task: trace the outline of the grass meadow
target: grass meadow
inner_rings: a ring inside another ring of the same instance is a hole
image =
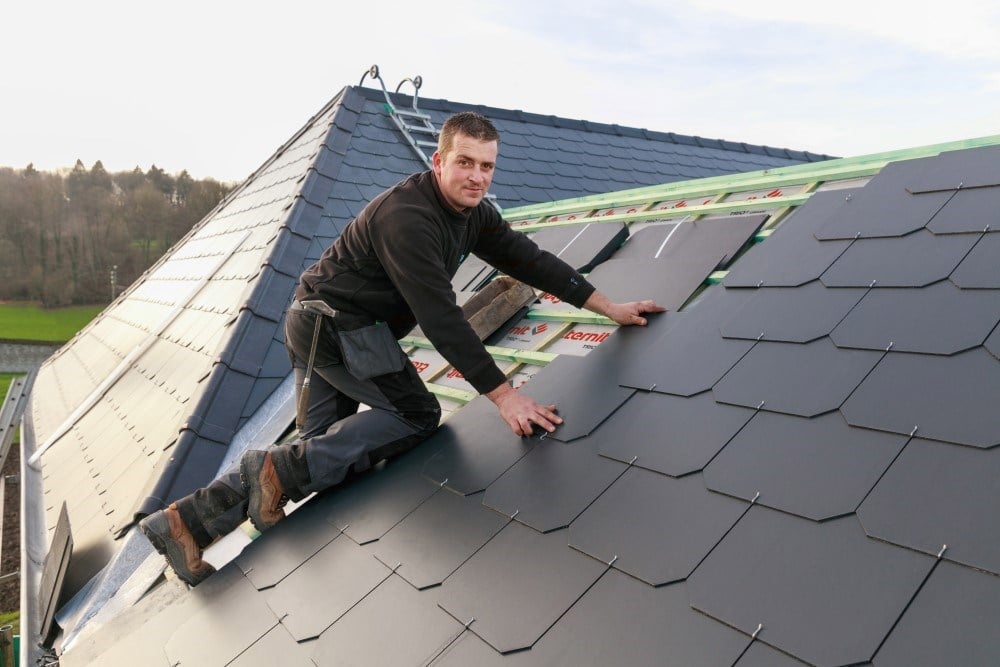
[[[21,302],[0,303],[0,339],[61,343],[67,341],[104,309],[105,305],[78,306],[50,309],[42,308],[36,304]]]

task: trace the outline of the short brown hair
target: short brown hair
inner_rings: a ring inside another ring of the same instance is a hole
[[[440,132],[438,139],[438,151],[443,157],[452,149],[455,135],[460,133],[481,141],[497,141],[499,147],[500,136],[496,128],[489,119],[478,113],[469,111],[457,113],[447,118]]]

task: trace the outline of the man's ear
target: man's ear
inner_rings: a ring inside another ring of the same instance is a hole
[[[432,164],[433,170],[436,174],[440,175],[441,166],[442,158],[439,151],[435,151],[432,156]]]

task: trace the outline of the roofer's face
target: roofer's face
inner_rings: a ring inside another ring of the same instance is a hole
[[[459,132],[454,138],[451,150],[443,156],[437,151],[433,157],[433,168],[441,192],[448,204],[458,211],[477,206],[489,189],[493,176],[498,150],[498,143],[494,141],[481,141]]]

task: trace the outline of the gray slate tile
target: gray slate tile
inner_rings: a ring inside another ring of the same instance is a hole
[[[920,230],[900,238],[857,239],[822,275],[820,280],[828,287],[920,287],[932,284],[949,276],[979,239],[979,234],[935,235],[926,230]]]
[[[996,529],[996,518],[1000,512],[1000,448],[987,451],[914,438],[857,511],[867,534],[891,543],[935,555],[947,544],[944,558],[1000,575],[1000,535]]]
[[[484,490],[535,445],[537,438],[520,438],[514,434],[500,416],[495,406],[484,396],[479,396],[446,421],[422,446],[436,452],[427,462],[423,471],[426,478],[464,495],[474,494]]]
[[[669,475],[680,476],[702,469],[753,416],[755,411],[716,402],[709,391],[690,398],[684,398],[649,392],[638,392],[617,411],[614,417],[598,429],[590,438],[598,443],[598,452],[604,456]]]
[[[623,473],[628,466],[597,455],[595,438],[591,437],[568,444],[548,439],[543,441],[486,489],[482,504],[541,532],[547,532],[568,526],[576,517]]]
[[[478,667],[519,667],[532,664],[531,651],[523,651],[504,656],[470,631],[466,631],[463,635],[439,654],[435,660],[430,663],[430,667],[467,667],[471,665]]]
[[[847,197],[858,190],[836,190],[814,193],[807,203],[797,208],[773,233],[768,239],[752,248],[732,266],[723,282],[728,287],[755,287],[761,285],[795,287],[817,279],[843,252],[851,244],[851,240],[831,241],[818,241],[814,235],[815,231],[827,221],[836,209],[844,203]]]
[[[298,642],[318,636],[391,574],[391,570],[374,558],[368,550],[341,536],[325,547],[277,585],[262,592],[263,599],[288,631]]]
[[[943,561],[936,568],[873,660],[874,666],[893,665],[905,665],[916,667],[938,665],[962,665],[966,667],[987,667],[996,664],[1000,649],[1000,580],[996,577]]]
[[[937,234],[982,232],[987,229],[1000,231],[1000,186],[958,190],[954,195],[927,225],[928,229]]]
[[[633,232],[621,247],[613,254],[613,259],[654,259],[661,247],[677,226],[677,222],[645,226]]]
[[[906,187],[921,168],[920,160],[912,160],[889,163],[859,191],[851,194],[832,214],[828,221],[816,230],[816,239],[825,240],[902,236],[924,227],[952,196],[953,192],[936,192],[916,194],[907,191]]]
[[[906,436],[850,427],[838,411],[810,419],[761,412],[729,443],[704,471],[706,485],[713,490],[752,501],[759,492],[757,503],[817,521],[854,512],[907,442]]]
[[[624,223],[604,223],[594,222],[539,230],[531,235],[532,240],[542,248],[554,254],[577,270],[586,273],[611,256],[625,240],[628,236],[628,230]]]
[[[654,586],[686,579],[697,566],[748,509],[748,503],[708,491],[700,474],[676,479],[634,467],[621,477],[572,524],[569,533],[569,545],[605,563],[613,563],[613,567]]]
[[[188,621],[181,624],[167,641],[164,648],[171,664],[209,666],[226,665],[278,624],[279,618],[272,612],[253,586],[234,566],[230,565],[208,579],[190,592],[195,598]]]
[[[878,352],[839,349],[828,339],[821,339],[808,344],[759,343],[713,387],[715,400],[726,403],[808,417],[837,409],[884,355]]]
[[[895,351],[935,354],[952,354],[981,345],[1000,319],[1000,290],[961,290],[949,281],[942,281],[923,288],[873,288],[829,336],[838,347],[884,350],[891,344]]]
[[[1000,362],[984,349],[978,348],[949,357],[890,352],[844,404],[841,410],[850,424],[910,435],[916,429],[917,436],[978,447],[992,447],[1000,443],[1000,412],[995,407],[1000,404]]]
[[[820,282],[814,281],[796,288],[784,287],[763,287],[758,289],[721,329],[723,337],[782,342],[806,343],[828,335],[862,298],[866,294],[866,289],[832,289],[824,287]]]
[[[626,302],[649,298],[671,311],[679,310],[696,290],[708,277],[719,263],[720,255],[682,256],[667,260],[649,259],[609,259],[597,267],[586,278],[613,302]]]
[[[565,420],[554,432],[546,436],[565,442],[588,435],[615,410],[630,397],[634,390],[618,386],[614,381],[618,366],[614,359],[604,356],[577,357],[570,355],[563,355],[552,361],[519,390],[544,405],[556,404],[559,415]]]
[[[566,546],[566,532],[560,531],[544,535],[513,521],[446,581],[440,589],[439,599],[441,607],[463,624],[472,621],[470,629],[501,653],[531,647],[601,575],[608,567]]]
[[[698,309],[687,312],[671,313],[673,323],[648,353],[621,359],[618,374],[621,385],[642,389],[685,396],[690,396],[709,389],[722,377],[754,346],[755,342],[723,338],[708,326],[720,324],[698,315]]]
[[[733,667],[803,667],[807,664],[787,654],[779,651],[759,641],[754,641]]]
[[[339,535],[340,531],[323,519],[329,514],[328,495],[314,498],[303,506],[299,507],[277,526],[265,532],[248,546],[235,559],[235,563],[257,589],[273,586]]]
[[[1000,326],[998,326],[984,343],[984,347],[996,358],[1000,361]]]
[[[759,631],[759,639],[804,661],[815,664],[845,665],[869,660],[897,620],[933,565],[934,559],[867,538],[854,516],[817,523],[760,507],[753,507],[688,580],[691,603],[694,608],[749,634]]]
[[[748,637],[691,609],[685,584],[654,588],[613,570],[606,573],[526,655],[534,665],[549,665],[567,667],[604,667],[610,665],[683,665],[687,667],[711,667],[730,664],[743,652],[749,641]]]
[[[295,640],[280,623],[265,634],[226,667],[256,667],[262,665],[279,665],[291,667],[315,667],[306,647]]]
[[[1000,147],[989,146],[963,150],[946,151],[935,157],[922,160],[923,168],[920,173],[914,175],[907,184],[907,190],[916,193],[951,189],[980,187],[1000,184],[1000,170],[997,166],[1000,162]]]
[[[654,252],[654,258],[667,260],[693,256],[711,258],[716,257],[720,258],[715,268],[724,268],[752,238],[767,218],[766,214],[687,220],[679,223],[669,236]]]
[[[382,665],[414,665],[423,664],[450,644],[464,630],[463,626],[437,607],[431,597],[420,593],[398,577],[390,577],[356,606],[323,633],[317,641],[310,644],[312,659],[318,667],[334,666],[343,667],[366,667]]]
[[[963,288],[1000,288],[1000,233],[993,232],[984,235],[981,239],[950,275],[952,282]]]
[[[325,520],[359,544],[364,544],[378,539],[437,490],[437,486],[422,475],[425,463],[435,450],[431,442],[425,442],[400,457],[375,468],[331,491],[323,506],[329,509]]]
[[[483,507],[481,496],[460,496],[445,489],[441,489],[374,544],[374,555],[388,567],[414,587],[421,589],[439,584],[488,541],[507,523],[508,519]]]

